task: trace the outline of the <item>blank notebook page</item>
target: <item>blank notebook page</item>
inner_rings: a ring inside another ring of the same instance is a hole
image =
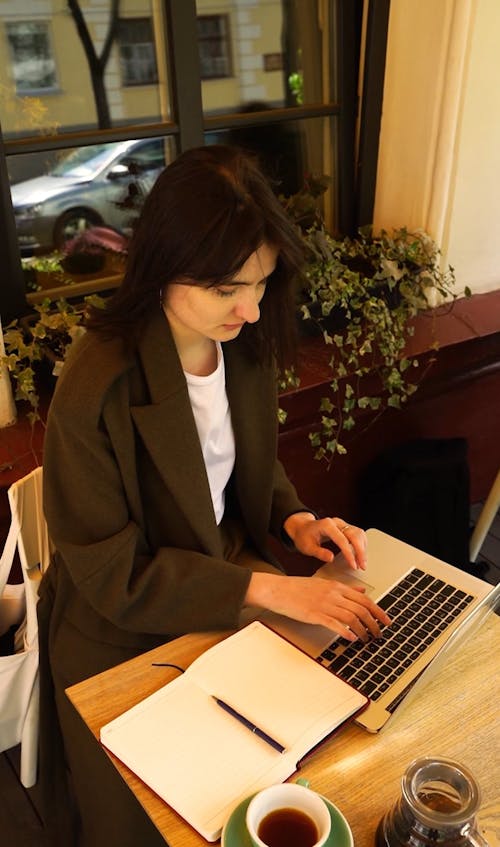
[[[225,820],[237,803],[260,788],[285,779],[294,771],[300,758],[335,728],[364,705],[367,699],[259,622],[255,622],[201,655],[185,673],[109,724],[101,730],[101,742],[210,841],[216,838]],[[217,705],[212,696],[221,698],[287,749],[282,755]]]

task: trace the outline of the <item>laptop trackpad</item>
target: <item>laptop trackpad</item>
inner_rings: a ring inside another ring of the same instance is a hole
[[[335,633],[326,627],[299,622],[273,612],[265,612],[258,618],[263,622],[299,648],[315,658],[337,637]]]
[[[341,556],[335,558],[334,562],[323,565],[314,575],[324,578],[337,580],[349,586],[360,586],[364,588],[368,596],[373,596],[376,591],[375,587],[369,583],[365,577],[365,572],[355,571],[342,561]]]

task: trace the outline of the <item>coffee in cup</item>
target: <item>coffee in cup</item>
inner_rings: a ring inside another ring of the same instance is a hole
[[[255,795],[249,804],[246,815],[246,824],[254,847],[323,847],[330,833],[331,822],[330,813],[324,800],[310,789],[298,784],[287,783],[267,788]]]

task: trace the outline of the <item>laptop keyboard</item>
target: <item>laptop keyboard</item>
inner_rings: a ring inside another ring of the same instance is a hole
[[[401,676],[473,600],[473,596],[415,567],[403,579],[376,603],[391,617],[392,624],[383,628],[382,637],[365,643],[358,641],[354,643],[338,637],[318,658],[317,660],[375,702]]]

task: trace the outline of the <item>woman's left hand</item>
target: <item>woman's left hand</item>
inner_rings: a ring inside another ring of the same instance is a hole
[[[326,542],[333,542],[343,554],[349,566],[355,569],[366,569],[367,545],[365,532],[361,528],[348,524],[342,519],[338,517],[317,519],[313,514],[306,512],[299,512],[289,516],[284,523],[284,529],[293,542],[297,550],[305,555],[314,557],[325,563],[331,562],[334,558],[333,552],[322,545]]]

